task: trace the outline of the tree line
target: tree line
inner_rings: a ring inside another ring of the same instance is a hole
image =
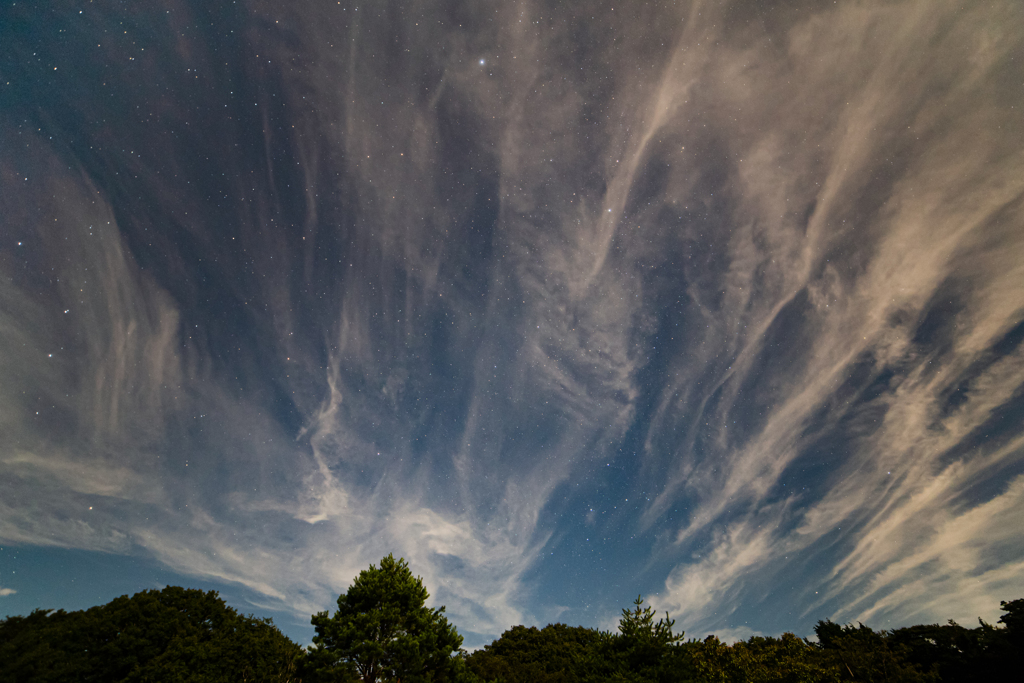
[[[713,637],[685,640],[667,614],[660,618],[640,597],[622,613],[616,633],[556,623],[543,628],[514,626],[492,643],[471,654],[462,650],[462,638],[440,608],[426,608],[427,590],[404,561],[390,555],[361,573],[338,599],[336,613],[321,612],[312,616],[313,645],[304,649],[286,637],[267,619],[245,616],[227,606],[217,593],[171,586],[123,597],[84,611],[36,610],[27,616],[12,616],[0,621],[0,683],[70,682],[74,681],[218,683],[224,682],[325,683],[445,683],[660,683],[989,681],[1003,679],[1020,666],[1024,642],[1024,598],[1000,603],[1004,613],[995,626],[979,620],[979,626],[970,629],[954,622],[877,631],[867,626],[818,621],[815,642],[787,633],[777,638],[756,636],[728,645]]]

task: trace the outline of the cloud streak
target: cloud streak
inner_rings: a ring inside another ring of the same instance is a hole
[[[460,627],[481,643],[515,623],[556,619],[603,624],[642,591],[692,634],[805,631],[821,616],[893,624],[991,615],[1019,579],[1023,549],[1013,536],[1021,510],[1024,306],[1024,130],[1019,122],[1021,11],[1011,2],[968,8],[930,2],[789,5],[769,11],[740,4],[646,3],[638,18],[601,4],[586,13],[556,4],[378,6],[253,3],[224,12],[189,2],[168,3],[164,14],[124,14],[112,5],[43,19],[5,8],[9,20],[68,34],[66,46],[6,29],[12,54],[0,66],[13,94],[0,115],[0,176],[0,273],[0,540],[149,557],[178,572],[244,586],[300,616],[326,607],[359,571],[390,551],[405,556]]]

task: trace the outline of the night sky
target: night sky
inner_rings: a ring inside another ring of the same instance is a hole
[[[42,608],[80,609],[168,583],[219,591],[239,611],[270,617],[300,643],[310,642],[309,614],[329,608],[357,573],[390,552],[405,558],[473,648],[518,623],[611,627],[640,592],[690,636],[807,633],[822,618],[881,627],[999,617],[999,602],[1024,595],[1024,6],[1016,0],[985,2],[571,2],[439,0],[435,2],[4,0],[0,14],[0,616]]]

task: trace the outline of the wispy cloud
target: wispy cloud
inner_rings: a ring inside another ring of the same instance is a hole
[[[790,625],[818,618],[916,620],[989,614],[1020,574],[1021,445],[1024,145],[1015,54],[1024,42],[1020,7],[1009,1],[974,7],[923,1],[765,11],[748,5],[643,3],[642,17],[528,1],[492,7],[423,5],[411,14],[336,5],[250,3],[223,31],[239,37],[237,73],[220,72],[221,55],[203,34],[160,25],[152,34],[180,36],[163,51],[160,92],[141,82],[129,109],[160,117],[160,133],[78,90],[136,78],[91,61],[93,40],[67,45],[84,66],[60,89],[34,91],[30,111],[0,109],[0,145],[24,151],[0,161],[0,274],[0,539],[148,556],[178,572],[241,584],[299,615],[327,608],[358,572],[390,551],[407,558],[460,627],[482,636],[558,614],[581,621],[618,613],[622,586],[655,587],[653,600],[692,635],[766,633],[785,618],[758,610],[795,595]],[[125,21],[97,10],[94,25]]]
[[[818,56],[865,70],[832,129],[820,128],[820,144],[799,147],[820,154],[821,177],[800,249],[734,234],[729,256],[743,274],[781,267],[790,286],[774,291],[737,278],[732,286],[770,297],[719,313],[744,329],[730,365],[692,404],[722,430],[702,436],[703,459],[680,453],[677,472],[647,513],[648,524],[677,499],[680,486],[697,500],[675,541],[702,550],[702,560],[685,562],[671,574],[660,603],[721,624],[723,597],[787,554],[810,551],[820,539],[837,534],[852,546],[836,563],[833,579],[822,575],[830,599],[849,600],[835,614],[867,619],[900,605],[899,619],[941,619],[952,603],[934,604],[927,595],[972,595],[957,602],[958,617],[994,611],[1005,561],[1021,551],[1009,546],[992,515],[1012,514],[1019,496],[1014,486],[964,513],[957,512],[994,473],[1020,462],[1021,444],[979,440],[980,432],[1018,399],[1024,378],[1019,349],[1001,358],[995,350],[1021,318],[1021,241],[1005,231],[1020,223],[1022,157],[1000,146],[1000,108],[978,106],[978,99],[1021,36],[1009,39],[984,12],[966,19],[941,40],[968,40],[963,62],[932,65],[912,46],[940,30],[935,16],[911,4],[901,8],[843,8],[825,22],[824,14],[797,23],[787,34],[787,57],[794,72],[803,70],[802,55],[815,56],[805,77],[829,79],[818,87],[803,81],[800,94],[826,102],[833,84],[854,77],[848,68],[838,80]],[[786,234],[786,203],[804,194],[794,186],[815,166],[770,142],[788,132],[786,124],[756,127],[767,139],[737,150],[738,186],[746,203],[741,219],[764,224],[783,217],[774,238]],[[783,520],[754,532],[736,511],[763,511],[815,461],[836,462],[826,451],[838,447],[849,454],[820,488],[789,490],[812,505],[793,505]],[[944,571],[927,563],[938,560],[938,549],[974,543],[986,551],[955,553],[966,566]],[[766,414],[749,436],[724,430],[752,402]],[[884,61],[862,55],[868,44],[848,41],[870,28],[886,50]],[[737,58],[762,66],[774,63],[768,54],[718,52],[723,71]],[[798,344],[799,365],[785,364],[786,352],[770,349],[780,342],[780,324]],[[877,21],[896,11],[903,13],[891,29],[903,37],[879,35]],[[825,113],[804,101],[805,110],[791,122],[813,132],[799,117]],[[786,376],[761,363],[771,350]],[[767,161],[775,170],[755,175],[743,170]],[[666,395],[663,412],[677,405],[679,391]],[[845,443],[828,442],[828,431],[841,429]],[[972,535],[958,536],[964,524],[979,524]],[[942,593],[928,593],[929,580],[943,583]],[[748,400],[768,389],[767,401]],[[884,190],[870,184],[885,176]],[[825,602],[812,597],[808,611]]]

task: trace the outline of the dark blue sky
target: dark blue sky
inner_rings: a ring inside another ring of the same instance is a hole
[[[0,615],[47,607],[80,608],[167,583],[218,589],[239,610],[273,616],[287,633],[306,643],[309,614],[327,608],[360,570],[391,552],[406,558],[473,647],[514,625],[562,622],[610,628],[639,592],[692,636],[806,633],[821,617],[884,626],[997,616],[999,600],[1018,598],[1024,567],[1024,20],[1019,2],[753,3],[495,3],[174,2],[4,2],[0,11],[0,580]]]

